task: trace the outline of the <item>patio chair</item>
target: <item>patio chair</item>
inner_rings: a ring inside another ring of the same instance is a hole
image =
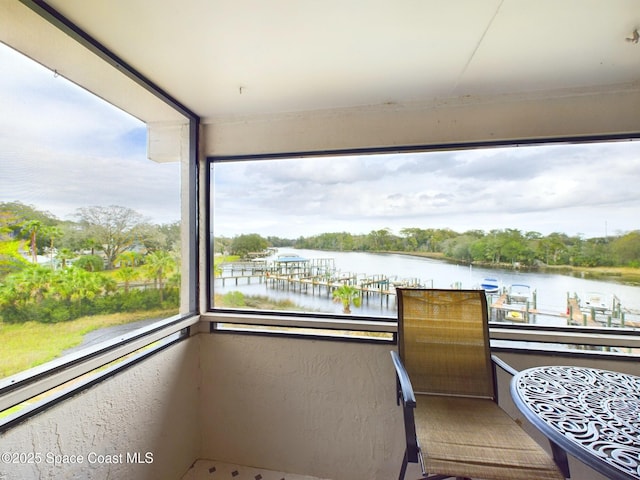
[[[508,365],[490,354],[486,295],[482,290],[446,290],[397,288],[398,314],[398,352],[391,352],[397,375],[398,401],[403,407],[406,441],[406,448],[399,477],[403,480],[409,463],[420,463],[424,479],[473,478],[499,480],[531,480],[564,479],[570,476],[565,452],[552,445],[553,458],[520,427],[497,403],[496,362],[511,374],[516,373]]]

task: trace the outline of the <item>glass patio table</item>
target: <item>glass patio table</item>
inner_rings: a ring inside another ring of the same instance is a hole
[[[511,381],[511,393],[515,404],[525,417],[553,443],[566,452],[612,480],[640,479],[640,377],[611,371],[571,366],[545,366],[524,370],[516,374]]]

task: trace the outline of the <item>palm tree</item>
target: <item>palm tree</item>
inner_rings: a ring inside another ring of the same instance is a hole
[[[25,306],[31,303],[38,302],[42,300],[51,287],[52,279],[50,270],[41,266],[33,265],[29,265],[21,271],[8,276],[5,278],[2,290],[2,302],[5,304],[11,304],[17,306]]]
[[[24,268],[18,275],[19,282],[21,282],[23,290],[28,296],[28,297],[36,302],[40,302],[47,294],[51,289],[53,281],[52,272],[47,268],[37,265]]]
[[[103,295],[112,289],[114,280],[101,275],[89,272],[74,266],[59,271],[57,278],[56,291],[62,299],[73,303],[77,303],[78,307],[77,311],[80,316],[83,312],[83,301],[92,299],[99,295]]]
[[[54,264],[53,260],[54,252],[54,243],[56,239],[62,237],[62,231],[59,227],[55,226],[48,226],[41,229],[44,237],[49,239],[50,246],[49,244],[50,263],[51,269],[54,269]]]
[[[121,265],[115,275],[124,281],[125,293],[128,293],[130,281],[138,277],[140,273],[133,268],[139,264],[142,258],[141,254],[133,251],[124,251],[116,257],[115,263]]]
[[[94,238],[90,237],[85,240],[84,245],[85,247],[90,249],[90,253],[91,255],[95,255],[95,249],[100,247],[100,243]]]
[[[136,271],[133,267],[127,266],[121,266],[115,274],[121,279],[123,280],[125,293],[129,293],[129,285],[132,280],[136,279],[139,275],[138,271]]]
[[[133,267],[139,264],[142,258],[141,254],[133,251],[126,251],[119,254],[116,258],[115,263],[119,263],[120,266]]]
[[[37,234],[38,230],[42,227],[42,223],[37,220],[30,220],[23,223],[22,226],[26,229],[29,234],[30,244],[30,249],[32,257],[32,263],[37,264]]]
[[[347,284],[344,284],[337,288],[333,292],[333,299],[335,303],[341,302],[343,306],[343,313],[350,315],[351,311],[350,307],[352,303],[355,307],[359,307],[361,303],[360,291],[355,287]]]
[[[60,260],[61,262],[61,267],[64,269],[67,265],[67,261],[74,258],[76,256],[75,254],[71,249],[67,248],[61,248],[58,252],[56,256],[56,258]]]
[[[176,263],[173,257],[167,252],[160,249],[149,254],[145,258],[145,263],[147,269],[157,283],[160,295],[160,301],[162,304],[163,298],[163,281],[170,274],[173,269],[175,269]]]

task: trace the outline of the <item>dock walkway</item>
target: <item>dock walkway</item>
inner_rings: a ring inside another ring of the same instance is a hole
[[[361,302],[369,304],[372,300],[388,307],[396,302],[396,287],[423,287],[424,283],[419,278],[400,279],[382,274],[371,275],[342,272],[336,269],[333,259],[315,259],[311,261],[294,258],[275,262],[262,261],[221,263],[216,271],[215,280],[225,286],[229,281],[235,285],[257,283],[263,284],[268,288],[279,289],[331,298],[334,290],[345,284],[351,286],[360,292]],[[528,302],[510,300],[507,292],[497,295],[487,294],[491,320],[525,323],[536,323],[536,316],[547,317],[559,317],[566,320],[566,325],[596,327],[623,327],[640,328],[640,321],[627,319],[619,307],[608,316],[598,315],[593,310],[589,313],[580,308],[580,300],[575,296],[567,295],[566,310],[542,311],[537,308],[537,292],[534,291]]]
[[[596,326],[602,326],[597,322],[591,317],[585,314],[581,311],[578,299],[574,297],[570,297],[568,300],[567,316],[568,318],[567,323],[573,325]]]
[[[601,327],[606,326],[640,328],[640,322],[626,319],[624,312],[619,311],[611,312],[607,316],[601,315],[599,317],[594,309],[589,313],[585,313],[580,307],[579,300],[575,297],[569,297],[567,303],[567,323],[571,325],[586,326]]]
[[[491,309],[495,312],[500,320],[506,320],[520,322],[528,322],[529,316],[541,313],[535,308],[535,304],[532,308],[529,302],[521,303],[508,303],[508,293],[503,293],[490,305]]]

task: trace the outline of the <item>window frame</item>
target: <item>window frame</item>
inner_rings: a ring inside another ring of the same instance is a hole
[[[187,173],[181,180],[181,227],[187,234],[182,236],[183,257],[180,269],[183,278],[180,292],[181,313],[95,346],[86,348],[9,377],[0,380],[0,414],[38,395],[45,394],[43,399],[0,418],[0,434],[28,418],[104,380],[160,351],[197,333],[197,324],[199,320],[199,286],[200,282],[199,257],[198,215],[200,203],[198,197],[199,171],[198,164],[200,117],[178,101],[46,3],[32,0],[20,0],[23,4],[106,62],[183,116],[188,126],[188,154],[186,169],[183,161],[182,171]]]
[[[202,315],[202,320],[210,322],[210,333],[223,333],[251,334],[239,328],[219,329],[218,324],[249,324],[259,326],[278,326],[284,329],[279,332],[259,332],[268,335],[298,335],[295,330],[312,326],[316,321],[319,328],[336,330],[336,335],[332,339],[344,339],[337,332],[343,329],[374,332],[393,332],[393,343],[396,342],[397,322],[390,321],[389,317],[363,316],[355,315],[349,319],[339,315],[320,313],[274,312],[246,309],[215,308],[214,303],[213,243],[215,234],[213,229],[214,205],[212,196],[213,190],[211,173],[215,165],[229,162],[262,161],[285,159],[303,159],[311,157],[333,157],[359,155],[417,153],[488,148],[619,142],[640,140],[640,132],[623,134],[559,137],[514,140],[435,144],[292,152],[241,155],[207,156],[204,177],[207,188],[206,203],[206,309]],[[563,351],[553,347],[553,343],[618,348],[640,348],[640,340],[636,338],[640,330],[635,328],[562,326],[545,327],[537,326],[504,324],[490,321],[490,336],[492,340],[507,342],[507,346],[491,346],[495,351],[517,351],[521,353],[529,351],[528,343],[550,345],[530,352],[559,356],[582,356],[595,355],[614,358],[637,359],[640,354],[620,356],[614,353],[579,350]]]

